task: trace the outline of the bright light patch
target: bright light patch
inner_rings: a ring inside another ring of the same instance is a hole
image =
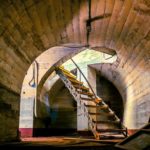
[[[100,63],[114,63],[112,62],[116,61],[117,56],[115,56],[117,55],[113,56],[106,54],[103,53],[98,51],[87,49],[86,50],[81,52],[75,56],[74,55],[73,59],[77,64],[80,68],[81,69],[87,68],[87,65],[91,64]],[[68,61],[63,64],[63,65],[67,70],[71,70],[75,68],[76,68],[74,64],[73,64],[71,60],[68,60]]]

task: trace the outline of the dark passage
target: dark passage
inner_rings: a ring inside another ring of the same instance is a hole
[[[123,106],[123,102],[122,98],[120,94],[116,88],[113,84],[103,77],[97,74],[96,78],[97,88],[96,86],[97,90],[97,95],[103,99],[116,114],[119,118],[119,119],[123,120],[123,113],[124,112],[123,108],[124,110]]]

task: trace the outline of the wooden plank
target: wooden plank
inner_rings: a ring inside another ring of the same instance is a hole
[[[106,120],[95,120],[97,121],[92,121],[97,124],[100,124],[103,123],[101,124],[106,123],[119,124],[120,124],[120,121],[116,121]]]
[[[90,115],[103,115],[109,117],[115,117],[114,114],[106,113],[104,114],[100,113],[96,112],[98,113],[89,112]]]
[[[90,98],[90,97],[87,98],[80,96],[81,99],[86,100],[92,100],[90,101],[96,100],[94,98]]]
[[[119,133],[123,132],[126,132],[126,129],[97,129],[98,132],[121,132]]]
[[[78,85],[74,85],[75,88],[80,89],[86,90],[89,91],[89,88],[86,87],[82,85],[83,86]]]
[[[69,80],[74,83],[79,84],[81,84],[82,86],[83,82],[76,80],[70,78]]]
[[[65,72],[64,71],[64,75],[68,77],[69,78],[76,79],[77,77],[70,73],[71,74],[69,74]]]
[[[93,108],[106,109],[108,109],[108,106],[107,105],[101,106],[97,105],[99,106],[95,105],[87,105],[85,104],[86,107]]]
[[[81,91],[78,91],[79,94],[88,95],[89,96],[93,96],[93,93]]]

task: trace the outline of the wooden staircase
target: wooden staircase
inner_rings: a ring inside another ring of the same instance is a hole
[[[89,126],[95,137],[95,138],[99,140],[100,138],[109,136],[114,134],[115,135],[119,135],[119,137],[123,138],[127,137],[127,130],[122,124],[120,120],[116,115],[102,99],[95,95],[95,93],[90,90],[91,88],[86,87],[81,81],[77,80],[77,77],[63,67],[56,67],[56,72],[60,77],[60,78],[64,83],[76,101],[77,102],[79,102],[83,110],[84,108],[84,112],[88,119]]]

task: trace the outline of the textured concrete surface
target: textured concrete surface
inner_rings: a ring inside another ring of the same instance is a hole
[[[112,65],[108,64],[100,65],[101,73],[109,80],[113,82],[120,92],[127,108],[124,116],[132,116],[129,121],[127,117],[125,119],[125,125],[128,125],[132,129],[141,127],[149,119],[150,95],[150,29],[150,0],[110,0],[112,1],[106,0],[92,0],[91,13],[91,18],[101,18],[91,23],[92,29],[90,35],[89,43],[91,47],[104,47],[115,50],[118,56],[117,62]],[[62,0],[61,2],[58,0],[40,0],[32,1],[20,0],[16,1],[8,0],[0,0],[0,70],[0,81],[3,90],[9,90],[8,94],[5,94],[4,103],[11,97],[13,92],[20,94],[23,81],[29,67],[36,57],[46,50],[54,46],[66,43],[75,43],[86,44],[86,21],[88,18],[88,14],[87,1],[84,0],[80,1]],[[18,122],[19,114],[14,117],[5,117],[3,109],[0,114],[2,119],[0,126],[4,130],[8,132],[1,132],[0,140],[13,140],[18,128]],[[13,105],[17,106],[21,103],[18,95]],[[14,128],[8,127],[5,124],[14,126]],[[0,101],[2,101],[2,95],[0,95]],[[12,111],[16,109],[12,107]],[[54,56],[53,54],[50,59]]]
[[[149,118],[149,114],[150,102],[148,96],[149,98],[149,81],[150,79],[148,75],[149,74],[148,70],[145,69],[145,72],[137,72],[136,68],[135,70],[134,68],[129,74],[125,75],[126,72],[120,67],[117,67],[115,66],[117,62],[113,64],[98,64],[92,65],[90,66],[100,72],[100,74],[113,83],[116,87],[120,93],[123,99],[124,107],[125,107],[124,114],[124,123],[128,128],[129,129],[137,129],[141,127],[148,122]],[[143,70],[144,70],[144,66],[140,69]],[[137,75],[140,74],[140,76]],[[143,82],[146,81],[146,83]],[[133,73],[136,72],[135,74]],[[128,81],[127,79],[128,77]]]

